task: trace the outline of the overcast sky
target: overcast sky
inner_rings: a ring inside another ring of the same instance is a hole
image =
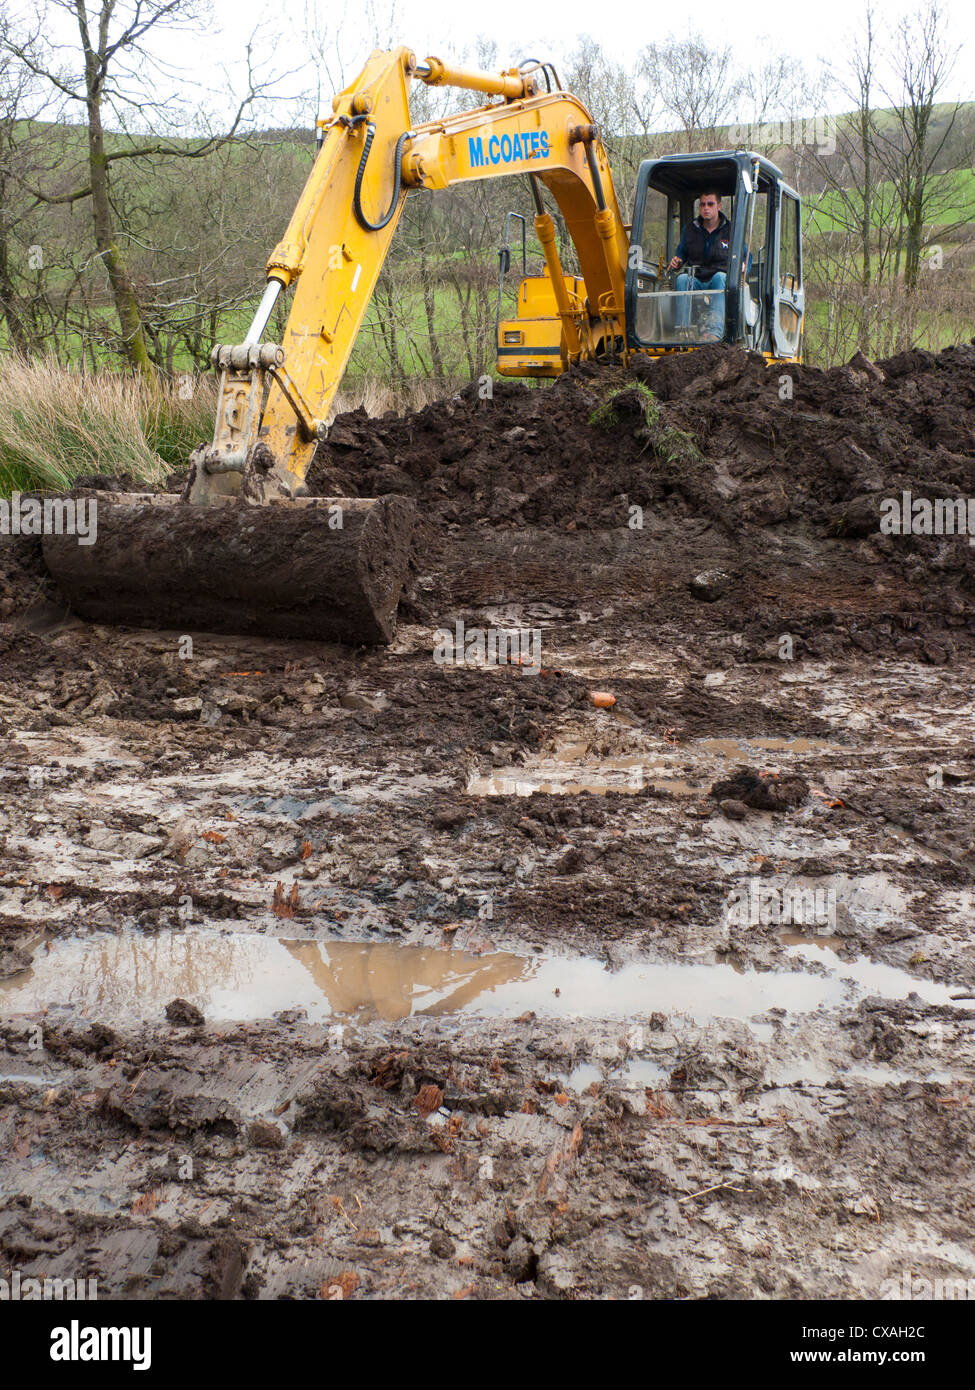
[[[310,13],[338,52],[348,80],[375,44],[407,43],[421,58],[431,53],[447,59],[462,53],[481,36],[498,43],[498,66],[530,57],[564,59],[584,33],[596,39],[607,53],[628,64],[643,44],[691,34],[711,45],[730,44],[741,67],[763,61],[775,51],[802,59],[814,74],[822,61],[838,72],[848,40],[863,12],[862,0],[821,0],[806,4],[782,3],[757,7],[729,6],[726,0],[696,0],[692,7],[666,7],[648,3],[594,9],[591,0],[563,0],[544,8],[525,4],[523,0],[491,0],[490,5],[448,3],[444,0],[331,0],[280,0],[271,8],[265,0],[211,0],[212,23],[179,33],[161,33],[151,46],[189,89],[240,86],[240,62],[248,37],[256,30],[255,55],[258,64],[284,75],[276,88],[283,98],[311,89],[315,78],[302,39]],[[941,7],[949,20],[949,41],[962,47],[946,99],[975,99],[975,9],[970,0],[943,0]],[[917,13],[918,4],[876,4],[882,31],[901,16]],[[267,112],[262,124],[287,124],[294,118],[295,104],[282,100],[276,113]],[[69,41],[73,39],[70,14],[61,12],[47,31]],[[747,29],[748,18],[758,14],[756,31]],[[87,0],[94,11],[99,0]],[[459,104],[470,98],[458,93]]]

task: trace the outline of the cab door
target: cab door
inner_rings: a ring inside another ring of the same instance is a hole
[[[772,334],[774,354],[780,357],[798,357],[801,349],[804,309],[804,298],[801,239],[801,206],[799,195],[786,185],[780,183],[778,188],[773,291],[773,313]]]

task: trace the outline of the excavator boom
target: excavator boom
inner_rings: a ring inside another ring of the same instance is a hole
[[[334,98],[332,116],[319,122],[319,150],[284,236],[267,259],[267,289],[243,344],[215,346],[211,358],[220,375],[214,439],[194,451],[182,500],[101,496],[98,555],[48,537],[44,555],[63,592],[78,612],[90,619],[374,643],[390,640],[409,561],[414,512],[405,498],[308,499],[304,482],[409,192],[516,173],[530,174],[537,208],[535,224],[554,289],[566,363],[593,352],[597,333],[622,342],[626,238],[605,153],[590,115],[576,99],[560,91],[539,92],[540,65],[493,74],[451,68],[435,57],[420,65],[408,48],[373,52],[355,82]],[[408,90],[412,80],[480,92],[495,100],[460,115],[411,129]],[[559,263],[553,218],[543,209],[539,184],[550,189],[578,249],[587,294],[571,293]],[[277,298],[288,289],[293,295],[281,343],[264,340]]]

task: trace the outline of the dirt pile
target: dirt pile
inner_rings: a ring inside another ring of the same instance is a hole
[[[654,361],[636,358],[628,369],[586,363],[546,388],[534,389],[503,381],[494,385],[492,399],[480,400],[475,385],[416,414],[372,420],[361,410],[339,416],[317,454],[308,481],[313,493],[360,495],[401,492],[416,498],[430,520],[593,529],[627,524],[629,506],[667,506],[679,514],[707,518],[726,528],[786,526],[814,535],[879,533],[879,525],[869,525],[863,500],[911,493],[926,498],[975,495],[975,346],[954,347],[937,355],[916,350],[875,365],[858,354],[849,365],[827,371],[791,364],[769,367],[755,354],[719,345]]]
[[[661,359],[578,367],[547,388],[495,382],[492,399],[481,400],[475,386],[410,416],[370,419],[361,411],[339,416],[315,460],[307,481],[315,494],[401,492],[413,498],[427,526],[417,582],[404,615],[437,625],[457,609],[509,602],[548,602],[564,611],[630,596],[633,608],[666,634],[676,627],[706,661],[783,659],[775,644],[787,633],[791,659],[880,652],[944,665],[975,638],[972,592],[975,551],[967,543],[968,498],[975,497],[975,346],[962,344],[936,355],[916,350],[874,365],[858,353],[848,365],[826,371],[792,364],[773,365],[740,349],[718,345]],[[907,526],[889,534],[891,501],[902,510],[908,493]],[[727,633],[714,640],[722,620],[737,629],[731,652]],[[937,523],[938,498],[958,533]],[[914,501],[928,514],[916,519]]]
[[[968,498],[975,498],[975,345],[955,346],[937,355],[915,350],[874,365],[858,353],[848,365],[827,371],[790,364],[773,365],[740,349],[717,345],[657,360],[635,359],[630,365],[584,364],[545,388],[499,380],[483,401],[475,384],[414,414],[371,419],[362,410],[340,415],[317,453],[307,481],[313,496],[377,497],[396,493],[413,501],[421,521],[401,620],[438,627],[491,604],[547,604],[563,618],[599,602],[626,599],[634,616],[665,633],[676,624],[706,662],[784,659],[776,644],[788,634],[791,659],[884,651],[939,666],[975,641],[974,552],[966,534],[915,534],[926,525],[909,514],[907,533],[881,531],[885,507],[908,496],[932,512],[939,498],[958,529],[968,524]],[[57,621],[65,603],[46,576],[35,543],[14,537],[17,546],[0,547],[0,621],[34,604],[34,622]]]

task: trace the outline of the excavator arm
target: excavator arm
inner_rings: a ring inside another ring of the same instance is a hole
[[[561,352],[565,364],[593,355],[599,343],[624,341],[624,285],[628,244],[606,153],[588,110],[574,97],[562,91],[538,91],[540,66],[498,74],[452,69],[433,57],[420,66],[408,48],[373,52],[356,81],[333,100],[333,116],[319,123],[320,146],[311,172],[284,236],[267,261],[268,286],[243,345],[215,347],[211,358],[221,374],[214,440],[194,452],[186,500],[204,505],[242,494],[245,500],[261,502],[298,495],[352,351],[410,189],[437,190],[470,180],[529,175],[536,206],[535,224],[561,325]],[[412,80],[481,92],[501,100],[411,129],[408,92]],[[543,207],[540,185],[550,190],[577,251],[585,293],[571,293],[559,261],[554,220]],[[293,287],[291,307],[281,344],[262,341],[277,297]]]

